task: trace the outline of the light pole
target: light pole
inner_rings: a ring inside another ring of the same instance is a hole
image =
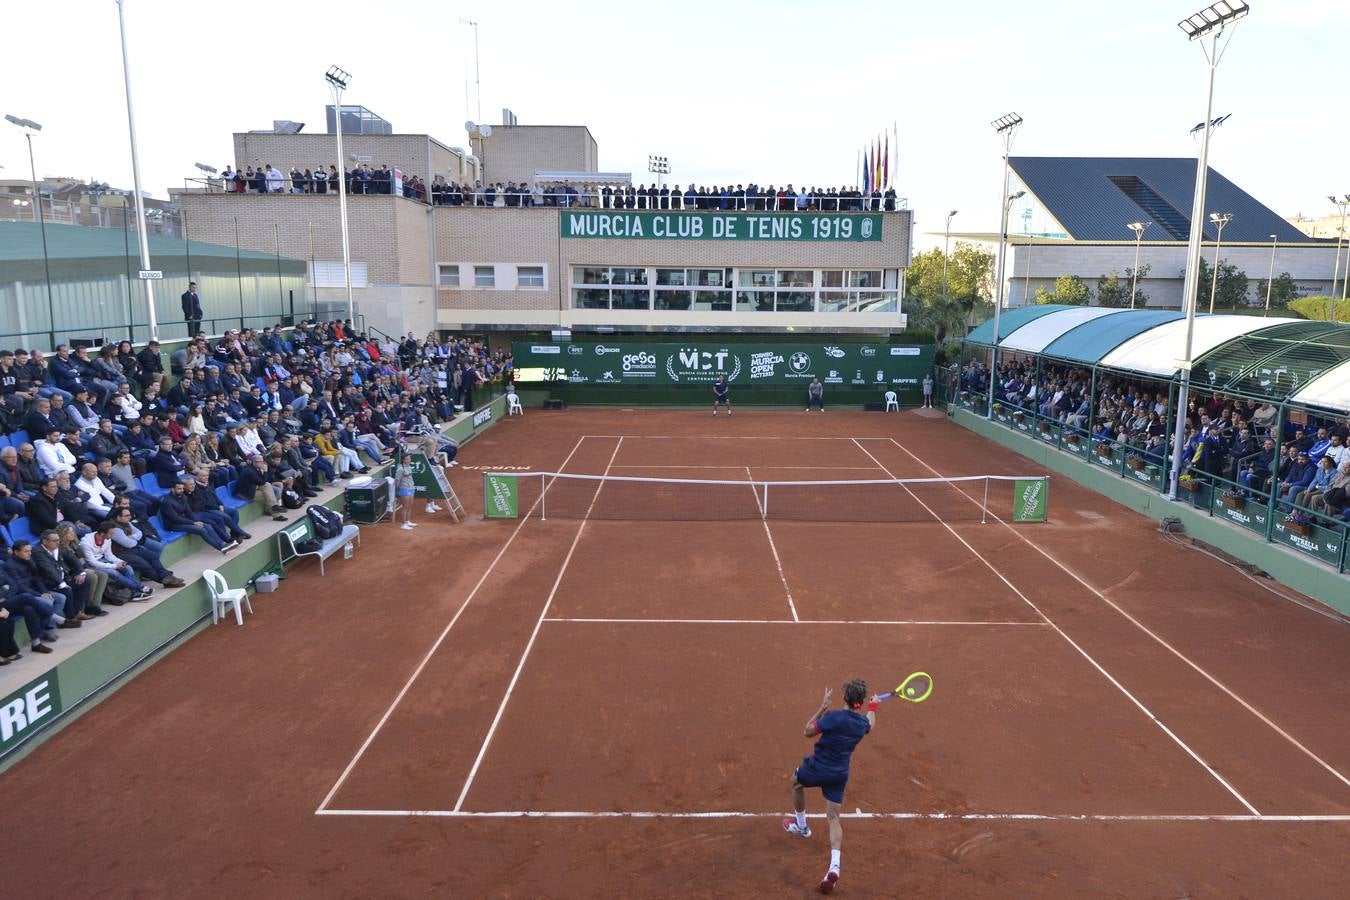
[[[1329,195],[1328,200],[1337,208],[1341,218],[1341,222],[1336,238],[1336,248],[1335,267],[1329,295],[1334,303],[1337,282],[1340,278],[1341,245],[1345,235],[1345,222],[1347,206],[1350,206],[1350,195],[1346,195],[1345,200],[1339,200],[1333,195]],[[1350,270],[1350,260],[1346,267]]]
[[[354,305],[351,272],[348,226],[346,174],[346,158],[343,151],[341,97],[351,78],[350,74],[336,66],[331,66],[325,76],[334,96],[337,159],[344,167],[339,172],[339,204],[341,237],[347,304],[347,318],[355,325]]]
[[[1208,220],[1217,227],[1217,235],[1213,269],[1211,273],[1211,295],[1209,309],[1210,314],[1214,313],[1215,302],[1219,272],[1219,255],[1222,237],[1222,230],[1231,220],[1232,214],[1211,213]]]
[[[1267,288],[1265,306],[1265,314],[1268,316],[1270,308],[1272,287],[1273,283],[1273,274],[1276,250],[1278,239],[1276,234],[1271,234],[1272,246],[1267,283]]]
[[[201,163],[194,163],[194,167],[203,172],[203,179],[205,183],[207,192],[210,192],[213,184],[212,176],[216,174],[218,170],[214,167]]]
[[[1126,226],[1135,234],[1136,250],[1132,279],[1130,301],[1130,308],[1134,310],[1136,303],[1136,295],[1139,265],[1141,241],[1146,229],[1152,222],[1131,222]]]
[[[1183,357],[1179,362],[1181,377],[1175,414],[1172,462],[1167,499],[1176,500],[1185,446],[1185,428],[1192,361],[1194,326],[1206,193],[1210,134],[1214,128],[1212,112],[1215,73],[1220,57],[1219,40],[1227,27],[1248,14],[1251,7],[1243,0],[1220,0],[1177,24],[1191,41],[1200,41],[1208,66],[1206,94],[1206,109],[1197,164],[1183,292],[1183,302],[1186,312],[1186,323]]]
[[[957,210],[953,210],[947,215],[944,236],[943,277],[942,280],[942,300],[945,305],[947,299],[948,287],[948,261],[951,219],[959,212]]]
[[[664,176],[670,174],[670,165],[668,157],[648,155],[648,172],[658,175],[658,188],[664,185]]]
[[[141,271],[147,271],[151,268],[140,174],[135,121],[124,16],[124,0],[117,0],[127,107],[129,136],[133,174],[133,182]],[[148,277],[143,277],[147,300],[147,321],[151,340],[158,340],[159,335],[155,302],[154,281]]]
[[[33,199],[40,228],[47,296],[49,309],[49,340],[53,353],[55,346],[55,327],[54,304],[49,262],[49,255],[45,232],[45,219],[42,208],[39,184],[36,176],[35,161],[32,143],[32,135],[43,127],[35,121],[6,114],[5,120],[23,129],[27,140],[30,159],[30,169],[33,191]]]
[[[1015,131],[1024,119],[1015,113],[1010,113],[990,123],[1003,138],[1005,150],[1003,157],[1004,165],[1003,187],[1000,197],[1001,209],[1000,244],[996,275],[996,289],[993,342],[991,348],[988,399],[986,417],[993,419],[993,403],[997,364],[997,353],[1000,336],[1000,318],[1003,299],[1003,289],[1008,213],[1012,199],[1009,195],[1010,175],[1009,155]]]
[[[1339,204],[1341,215],[1341,221],[1338,238],[1338,261],[1339,259],[1339,249],[1341,240],[1345,238],[1345,225],[1347,208],[1350,208],[1350,194],[1345,194]],[[1343,302],[1347,297],[1347,289],[1350,284],[1350,240],[1347,240],[1347,256],[1346,273],[1342,280],[1342,289],[1341,298]],[[1336,319],[1335,309],[1336,305],[1335,286],[1333,279],[1332,291],[1330,295],[1329,312],[1329,320],[1335,323]]]

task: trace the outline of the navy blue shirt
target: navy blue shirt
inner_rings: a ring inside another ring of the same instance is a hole
[[[727,382],[716,382],[713,387],[716,397],[724,397],[728,394],[729,386]]]
[[[820,734],[814,748],[814,760],[819,769],[847,774],[851,755],[857,745],[870,731],[870,724],[865,715],[849,710],[834,710],[817,719],[816,727]]]

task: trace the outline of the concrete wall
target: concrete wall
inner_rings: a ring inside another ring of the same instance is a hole
[[[1097,278],[1114,270],[1122,276],[1135,265],[1135,247],[1132,241],[1108,244],[1096,244],[1046,239],[1040,242],[1020,236],[1011,239],[1006,297],[1012,307],[1033,302],[1038,287],[1053,289],[1054,278],[1067,274],[1080,276],[1095,292]],[[1149,275],[1139,281],[1139,288],[1147,293],[1150,307],[1181,307],[1186,244],[1143,242],[1140,250],[1140,267],[1150,266]],[[1298,284],[1301,296],[1329,292],[1334,269],[1335,255],[1334,244],[1275,246],[1275,276],[1288,271]],[[1264,302],[1264,293],[1258,294],[1256,282],[1266,280],[1271,260],[1271,244],[1224,244],[1219,248],[1220,262],[1234,265],[1249,277],[1249,302],[1260,305]],[[1215,246],[1211,242],[1202,247],[1206,264],[1212,266]],[[1027,287],[1028,270],[1031,280],[1029,293]],[[1207,296],[1202,304],[1207,309]]]
[[[441,175],[457,182],[463,177],[463,158],[451,148],[424,134],[366,135],[343,134],[344,151],[347,156],[370,157],[369,164],[373,170],[384,164],[401,169],[405,176],[418,175],[430,185],[434,175]],[[233,135],[234,159],[228,161],[237,168],[269,164],[287,174],[294,165],[301,169],[338,165],[334,135],[319,133],[284,135],[265,133],[237,133]],[[349,158],[345,167],[351,169],[355,164]]]

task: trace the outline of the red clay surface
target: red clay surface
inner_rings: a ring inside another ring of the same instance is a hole
[[[933,672],[937,687],[928,703],[883,705],[877,730],[859,748],[845,808],[874,814],[1241,815],[1253,807],[1265,816],[1350,815],[1350,628],[1279,599],[1219,562],[1163,540],[1150,521],[1055,477],[1049,525],[836,524],[728,522],[431,521],[409,535],[386,526],[367,529],[354,561],[298,568],[242,627],[214,628],[196,637],[55,736],[3,776],[8,804],[6,894],[28,897],[800,896],[811,892],[829,857],[823,821],[810,842],[784,839],[773,815],[787,809],[786,776],[809,746],[799,730],[823,688],[859,674],[877,688],[917,667]],[[848,819],[840,896],[1341,896],[1350,821]],[[771,480],[1038,474],[1034,466],[943,420],[912,414],[741,412],[730,420],[697,411],[537,411],[501,423],[467,446],[451,477],[472,515],[481,510],[480,466],[512,466],[579,473]],[[463,812],[741,812],[752,818],[494,818],[345,815],[341,811],[455,810]],[[585,622],[566,619],[734,619],[772,622]],[[968,624],[820,624],[878,619]]]

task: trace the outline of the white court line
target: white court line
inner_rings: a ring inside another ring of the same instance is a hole
[[[764,625],[768,624],[843,625],[980,626],[1028,626],[1040,628],[1047,627],[1048,623],[1044,621],[928,620],[816,620],[794,619],[683,619],[661,618],[585,618],[549,617],[544,620],[550,623],[612,624],[688,624],[711,625]]]
[[[793,620],[798,622],[799,618],[791,591],[786,578],[784,569],[766,518],[762,516],[761,519],[774,559],[779,577],[785,591]],[[750,466],[745,467],[748,481],[754,493],[754,481]],[[766,487],[766,501],[767,499],[767,485]]]
[[[538,498],[519,522],[499,551],[436,640],[415,669],[321,803],[316,812],[322,813],[351,773],[391,715],[493,571],[534,511],[539,502]],[[558,469],[564,469],[585,438],[583,434]]]
[[[846,436],[811,436],[789,435],[781,436],[759,435],[652,435],[616,434],[596,435],[592,434],[585,437],[610,439],[621,438],[635,440],[646,439],[669,440],[789,440],[798,441],[807,440],[830,441],[847,441],[853,439]],[[886,439],[882,437],[870,437],[867,439]],[[730,466],[726,468],[740,468],[737,466]]]
[[[875,813],[841,813],[839,818],[852,820],[1007,821],[1140,822],[1267,823],[1325,823],[1350,822],[1350,814],[1274,815],[1212,814],[1092,814],[889,812]],[[421,817],[499,819],[660,819],[683,820],[734,819],[782,819],[782,812],[748,812],[726,811],[692,812],[633,811],[497,811],[328,809],[317,811],[318,815],[366,817]],[[807,818],[824,819],[824,813],[808,814]]]
[[[1020,598],[1050,625],[1059,635],[1179,746],[1199,764],[1252,814],[1259,816],[1260,812],[1211,766],[1183,741],[1145,705],[1054,622],[1022,592],[1015,586],[987,559],[906,486],[906,490],[922,506],[954,537]],[[903,482],[895,476],[855,438],[854,444],[879,467],[904,487]]]
[[[1350,778],[1325,761],[1219,680],[1129,613],[1086,580],[995,514],[990,512],[991,516],[1025,543],[1094,594],[1101,600],[1195,671],[1340,781],[1344,785],[1350,788]],[[892,438],[887,439],[936,475],[941,476],[940,472]],[[973,502],[978,502],[965,494]]]
[[[876,466],[816,466],[808,465],[784,466],[757,466],[750,467],[730,465],[723,466],[705,465],[684,465],[650,464],[648,465],[614,465],[614,469],[698,469],[721,470],[747,468],[766,470],[802,470],[823,471],[835,470],[846,471],[872,471]]]
[[[456,813],[460,810],[471,788],[497,728],[508,705],[514,688],[517,683],[543,623],[585,528],[591,512],[605,484],[602,479],[598,485],[565,557],[510,681],[454,807]],[[623,443],[623,438],[619,437],[605,470],[606,476]]]

